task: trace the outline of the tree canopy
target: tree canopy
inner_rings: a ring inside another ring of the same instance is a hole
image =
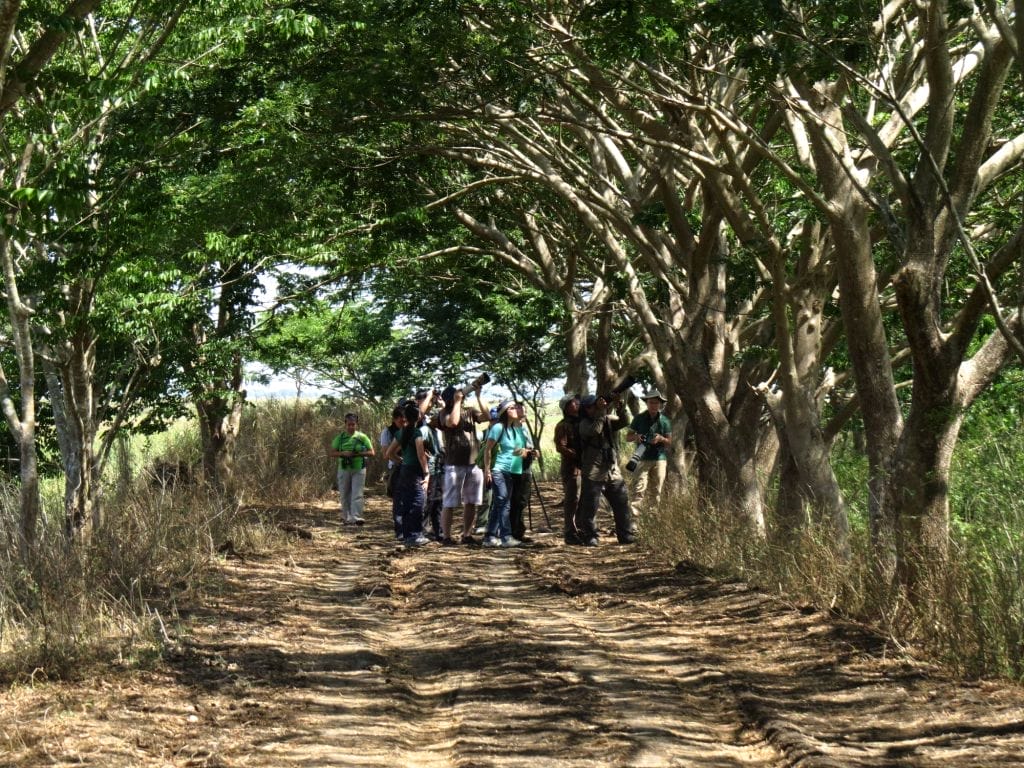
[[[207,472],[230,491],[231,448],[244,398],[244,365],[258,360],[276,372],[332,383],[342,396],[385,405],[417,385],[456,381],[484,369],[509,388],[556,379],[572,392],[605,387],[629,370],[660,387],[695,444],[696,492],[733,512],[751,531],[797,530],[809,520],[825,521],[840,553],[847,547],[850,510],[830,462],[834,439],[854,417],[866,428],[870,525],[882,576],[913,585],[916,560],[946,557],[950,461],[965,414],[1004,370],[1022,361],[1020,167],[1024,144],[1019,91],[1022,16],[1018,4],[896,1],[885,6],[770,0],[379,2],[266,0],[60,3],[38,1],[4,4],[0,103],[8,357],[0,384],[8,424],[22,454],[26,542],[32,539],[36,403],[45,391],[60,436],[69,522],[101,524],[95,487],[111,435],[153,427],[189,403],[203,424]],[[778,483],[777,508],[766,512],[765,476]]]

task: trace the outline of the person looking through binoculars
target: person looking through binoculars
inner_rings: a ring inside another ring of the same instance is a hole
[[[663,414],[662,409],[667,401],[657,389],[653,389],[642,395],[648,409],[633,418],[626,435],[627,442],[636,444],[636,450],[627,465],[627,470],[632,472],[629,490],[630,494],[634,528],[645,506],[644,501],[649,495],[650,501],[646,508],[656,508],[660,503],[667,467],[667,452],[671,445],[671,425],[669,419]]]
[[[582,544],[576,525],[580,493],[580,449],[578,437],[578,427],[580,411],[580,399],[574,394],[567,394],[558,401],[563,417],[554,427],[554,446],[560,457],[560,479],[564,495],[563,506],[564,540],[566,544]]]
[[[422,414],[415,401],[407,401],[404,407],[405,424],[388,447],[384,459],[401,462],[394,493],[396,502],[395,515],[401,522],[401,535],[406,547],[421,547],[429,541],[423,534],[423,516],[429,467],[427,451],[425,445],[430,439],[429,428],[422,422]]]

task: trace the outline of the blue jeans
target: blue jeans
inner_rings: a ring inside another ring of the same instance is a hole
[[[402,532],[403,538],[407,539],[422,534],[423,527],[422,523],[425,500],[425,492],[420,467],[415,465],[402,465],[397,479],[395,497],[395,517],[401,519]]]
[[[511,473],[495,470],[492,474],[492,493],[493,497],[487,527],[487,535],[502,539],[512,536],[510,515],[511,507],[511,496],[515,476]]]

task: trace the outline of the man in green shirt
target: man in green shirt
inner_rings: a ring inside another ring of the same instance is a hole
[[[659,506],[666,475],[667,463],[667,452],[671,444],[671,423],[661,410],[667,401],[656,388],[643,394],[647,410],[638,414],[632,421],[626,435],[627,441],[643,446],[643,456],[636,464],[630,484],[630,495],[632,510],[632,519],[635,525],[644,506],[645,498],[650,497],[650,506]]]
[[[353,413],[346,413],[345,418],[345,431],[336,436],[327,455],[338,458],[337,483],[339,493],[343,525],[363,525],[364,491],[367,459],[375,454],[372,442],[368,436],[358,430],[358,417]]]

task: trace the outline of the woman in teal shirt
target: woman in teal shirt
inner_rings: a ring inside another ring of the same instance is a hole
[[[513,531],[524,527],[520,519],[517,524],[513,517],[513,512],[522,517],[522,509],[513,510],[513,499],[523,499],[524,459],[535,457],[537,453],[533,446],[532,439],[522,422],[523,412],[522,407],[513,401],[504,401],[498,407],[498,421],[487,432],[484,453],[484,482],[493,486],[493,497],[484,545],[512,547],[519,546],[521,541],[513,536]]]

